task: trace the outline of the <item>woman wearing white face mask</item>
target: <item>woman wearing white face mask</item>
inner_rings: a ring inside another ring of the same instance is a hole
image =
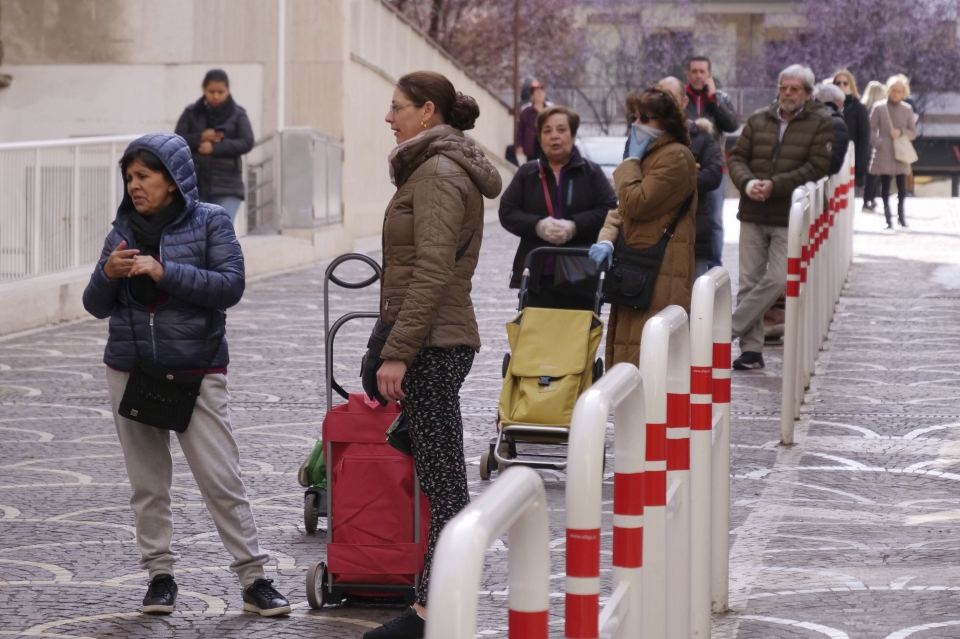
[[[697,206],[697,168],[695,159],[689,148],[690,136],[686,118],[676,101],[663,87],[656,85],[639,96],[629,95],[626,110],[637,118],[628,143],[628,158],[615,170],[614,179],[620,206],[610,211],[596,243],[590,248],[590,256],[600,264],[613,261],[614,247],[620,241],[630,249],[645,249],[658,243],[665,234],[671,235],[653,289],[649,307],[644,310],[616,304],[611,306],[606,343],[606,368],[621,362],[639,363],[640,340],[643,327],[647,320],[668,305],[677,304],[689,310],[694,272],[694,248],[696,237],[695,213]],[[615,264],[611,277],[617,277]]]

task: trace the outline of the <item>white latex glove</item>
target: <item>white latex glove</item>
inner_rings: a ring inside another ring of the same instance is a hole
[[[553,218],[547,217],[538,222],[536,227],[538,236],[542,239],[550,243],[558,246],[564,243],[565,232],[564,228],[558,221]]]
[[[556,224],[563,230],[564,234],[562,243],[568,243],[576,234],[576,225],[574,221],[568,220],[556,220]]]

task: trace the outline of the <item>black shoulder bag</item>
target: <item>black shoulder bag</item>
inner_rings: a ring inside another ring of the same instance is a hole
[[[683,204],[677,217],[664,232],[659,241],[650,247],[640,249],[629,247],[623,237],[622,229],[614,248],[613,264],[606,277],[604,285],[604,302],[632,308],[643,312],[650,308],[655,284],[664,259],[667,246],[674,233],[679,222],[688,211],[695,195],[691,194]]]
[[[202,374],[186,373],[171,371],[155,363],[147,362],[140,357],[130,304],[128,308],[128,316],[133,336],[136,362],[128,380],[118,411],[122,417],[153,427],[183,433],[190,423],[203,379],[209,370],[222,344],[225,333],[225,314],[221,310],[224,320],[224,330]]]

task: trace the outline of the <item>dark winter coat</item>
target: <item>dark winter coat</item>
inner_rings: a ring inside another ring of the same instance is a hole
[[[845,160],[850,141],[850,137],[843,115],[835,104],[828,102],[824,105],[831,114],[834,133],[830,166],[828,170],[828,175],[832,176],[839,172]]]
[[[697,172],[697,184],[698,202],[696,212],[696,229],[695,258],[710,260],[720,256],[713,256],[712,238],[713,234],[710,216],[710,202],[707,194],[717,189],[722,181],[724,166],[723,156],[712,135],[714,131],[709,120],[702,118],[694,122],[689,122],[691,141],[690,150],[700,167]]]
[[[704,118],[710,121],[713,126],[713,131],[712,135],[719,149],[725,149],[726,134],[736,131],[740,125],[739,117],[735,108],[727,93],[717,90],[713,96],[708,96],[705,92],[697,94],[688,83],[684,89],[689,100],[685,110],[688,119],[696,121],[697,119]]]
[[[601,167],[580,155],[575,146],[570,159],[561,173],[561,196],[559,196],[555,176],[546,159],[526,163],[519,169],[501,197],[499,213],[500,222],[505,229],[521,239],[514,261],[510,281],[510,288],[519,288],[524,262],[528,253],[538,247],[553,245],[540,238],[535,231],[537,223],[549,215],[539,169],[542,161],[554,212],[562,212],[562,218],[576,222],[576,234],[564,247],[588,247],[595,243],[609,210],[617,208],[617,197]]]
[[[222,207],[199,203],[194,168],[189,148],[181,137],[170,133],[157,133],[141,137],[130,144],[126,150],[147,149],[161,160],[178,186],[185,202],[181,215],[164,230],[160,242],[160,259],[165,272],[156,287],[168,298],[152,311],[130,298],[124,279],[112,280],[102,270],[111,252],[125,239],[129,249],[137,246],[127,218],[137,214],[129,195],[125,194],[83,297],[84,308],[98,319],[109,317],[109,334],[103,361],[112,368],[129,371],[133,369],[136,360],[128,311],[132,313],[138,349],[142,358],[175,371],[203,370],[211,361],[211,355],[225,329],[222,311],[240,302],[245,286],[244,263],[242,252],[229,217]],[[229,364],[228,346],[225,338],[212,362],[211,368],[221,368]]]
[[[731,181],[741,193],[738,218],[743,222],[782,227],[788,227],[792,192],[797,187],[824,177],[829,169],[834,136],[832,119],[828,111],[817,100],[812,100],[787,124],[782,141],[779,137],[780,121],[778,117],[779,106],[777,101],[751,115],[729,157],[728,170]],[[746,193],[746,185],[753,179],[773,181],[773,192],[770,198],[762,202],[751,199]]]
[[[497,198],[502,187],[500,174],[474,142],[452,126],[445,125],[427,130],[403,145],[390,159],[397,190],[386,209],[383,228],[383,271],[380,305],[380,320],[393,327],[380,356],[388,360],[403,360],[409,367],[422,348],[454,348],[465,345],[479,351],[481,345],[477,322],[471,296],[472,280],[479,258],[484,223],[484,198]]]
[[[843,111],[843,115],[849,136],[850,141],[855,145],[855,182],[857,186],[864,186],[871,155],[870,127],[869,112],[866,106],[851,95],[846,95]]]
[[[200,201],[208,201],[213,197],[233,196],[243,199],[245,195],[242,173],[242,163],[241,156],[253,149],[254,137],[251,125],[245,110],[240,105],[235,105],[234,112],[223,124],[224,137],[219,143],[213,143],[213,154],[206,155],[198,153],[201,137],[204,131],[209,128],[202,98],[186,108],[179,119],[174,132],[184,138],[193,154],[193,160],[197,176],[197,184]]]

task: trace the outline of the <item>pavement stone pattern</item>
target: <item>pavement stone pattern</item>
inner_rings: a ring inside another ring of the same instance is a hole
[[[960,455],[960,206],[955,200],[908,200],[909,231],[883,232],[882,216],[857,213],[856,259],[797,426],[795,446],[778,447],[781,348],[766,348],[767,369],[734,374],[732,406],[731,612],[714,616],[714,638],[930,639],[960,636],[960,514],[957,465]],[[249,281],[243,301],[229,312],[231,411],[246,483],[264,546],[272,555],[267,574],[295,606],[287,619],[265,619],[242,612],[240,589],[190,473],[176,446],[174,496],[179,603],[174,616],[149,618],[137,612],[147,583],[138,567],[128,484],[108,405],[102,361],[106,322],[84,321],[0,339],[0,636],[95,637],[355,637],[398,614],[400,609],[347,605],[313,612],[305,602],[305,569],[325,557],[324,534],[306,535],[302,521],[302,491],[295,474],[318,436],[325,409],[322,264]],[[492,434],[506,340],[503,325],[514,316],[516,297],[505,287],[517,240],[493,224],[487,226],[473,295],[484,345],[461,393],[470,489],[477,496],[489,485],[478,477],[478,460]],[[480,588],[478,636],[506,637],[506,540],[490,548]],[[562,637],[564,546],[564,474],[542,470],[550,507],[552,557],[551,636]],[[357,371],[371,321],[348,322],[335,342],[335,375],[348,389],[359,390]],[[377,290],[347,291],[331,286],[330,317],[357,310],[376,310]],[[611,474],[604,490],[603,596],[609,595]],[[728,200],[726,260],[736,282],[736,201]],[[366,267],[347,264],[337,273],[348,279],[365,279]]]

